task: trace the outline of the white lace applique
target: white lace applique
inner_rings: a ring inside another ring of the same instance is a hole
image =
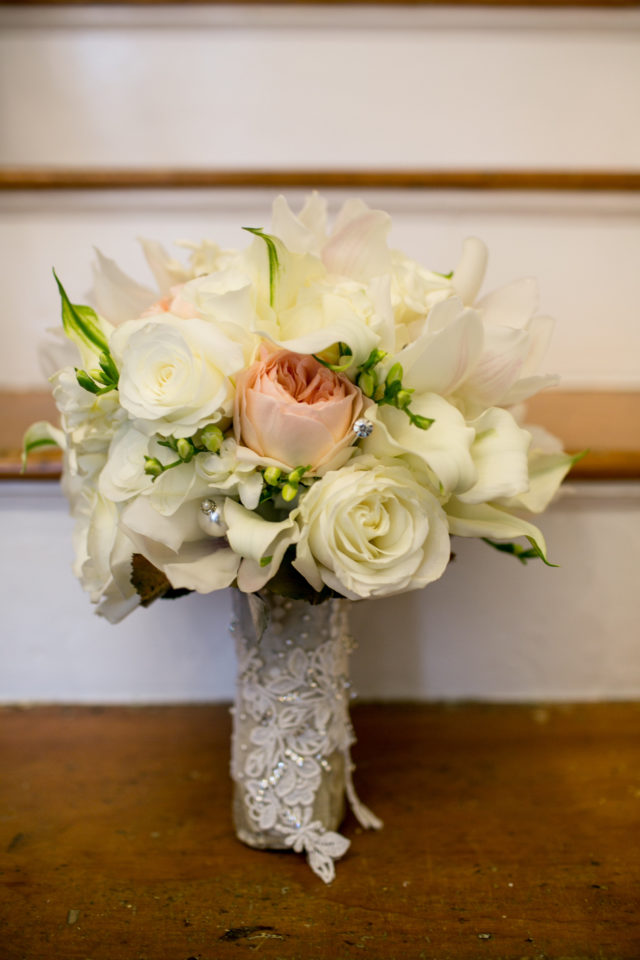
[[[329,826],[338,826],[344,811],[344,792],[361,826],[379,829],[383,823],[357,799],[353,783],[350,749],[355,740],[349,717],[350,684],[348,677],[348,658],[353,645],[348,629],[348,601],[332,600],[313,608],[301,601],[286,601],[271,595],[266,599],[234,593],[237,619],[235,624],[238,672],[231,771],[237,786],[235,808],[238,837],[253,846],[306,852],[311,869],[329,884],[335,877],[334,862],[349,848],[349,841]]]

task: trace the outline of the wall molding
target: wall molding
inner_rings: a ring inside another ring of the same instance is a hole
[[[640,170],[635,170],[445,169],[265,169],[107,168],[63,168],[24,166],[5,166],[0,169],[0,191],[198,189],[297,188],[345,188],[521,191],[640,192]]]

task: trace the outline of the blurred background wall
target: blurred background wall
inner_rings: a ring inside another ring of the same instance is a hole
[[[528,274],[540,280],[540,309],[558,320],[546,370],[561,373],[565,390],[628,393],[640,391],[640,193],[630,171],[640,172],[640,11],[623,6],[561,7],[234,5],[0,7],[0,177],[0,232],[3,303],[0,389],[16,392],[43,388],[35,347],[46,328],[57,324],[59,309],[50,270],[54,266],[77,302],[83,302],[90,287],[93,244],[144,282],[150,282],[135,237],[155,237],[169,246],[175,239],[210,237],[225,245],[241,246],[243,225],[269,225],[271,200],[281,188],[295,206],[306,194],[304,171],[316,171],[333,209],[354,192],[393,216],[392,244],[444,273],[456,263],[463,237],[480,235],[491,250],[485,291]],[[456,543],[457,560],[443,580],[421,593],[356,605],[353,624],[361,643],[353,661],[356,687],[367,698],[586,699],[640,697],[637,582],[640,565],[640,486],[635,477],[611,476],[598,482],[573,482],[542,523],[557,569],[520,565],[478,543]],[[0,640],[0,700],[92,702],[228,699],[233,691],[234,657],[227,631],[229,600],[224,594],[159,604],[113,628],[96,617],[71,572],[71,523],[56,485],[8,480],[0,485],[2,636]],[[214,171],[247,174],[245,187],[229,187]]]

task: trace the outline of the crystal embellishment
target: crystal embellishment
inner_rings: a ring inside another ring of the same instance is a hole
[[[359,439],[364,439],[370,436],[373,431],[373,423],[363,418],[358,418],[353,425],[353,431]]]

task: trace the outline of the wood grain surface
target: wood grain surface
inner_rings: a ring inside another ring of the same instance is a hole
[[[362,797],[386,822],[381,833],[363,832],[349,814],[343,829],[352,842],[331,886],[323,885],[298,855],[252,851],[236,841],[230,819],[231,787],[228,774],[229,718],[225,705],[139,708],[57,707],[1,710],[2,778],[0,833],[0,954],[4,960],[176,960],[257,957],[274,960],[468,958],[596,958],[635,960],[640,956],[640,773],[640,703],[552,707],[361,705],[355,708],[357,787]]]
[[[538,191],[597,191],[612,192],[640,190],[640,170],[446,169],[281,169],[259,169],[113,168],[5,166],[0,168],[0,190],[63,190],[221,188],[280,188],[311,187],[319,189],[336,188],[499,190]]]
[[[438,6],[445,5],[455,7],[476,6],[497,7],[568,8],[621,8],[637,6],[637,0],[189,0],[189,3],[198,6],[214,6],[218,5],[241,6],[249,5],[264,6],[275,5],[298,6],[315,6],[319,5],[342,6]],[[0,0],[0,6],[33,6],[54,7],[66,6],[75,7],[88,5],[88,0]],[[175,5],[180,0],[100,0],[100,5],[108,7],[127,5],[147,7]]]

